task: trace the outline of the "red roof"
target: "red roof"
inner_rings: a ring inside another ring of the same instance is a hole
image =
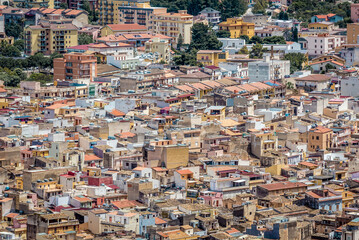
[[[161,219],[162,218],[155,217],[155,223],[156,225],[161,224],[163,224],[167,223],[165,220]]]
[[[102,159],[100,158],[95,155],[85,155],[85,161],[97,161]]]
[[[277,182],[279,183],[275,183],[260,185],[260,187],[265,189],[269,191],[271,191],[283,189],[288,189],[300,187],[307,187],[307,185],[303,183],[299,182]]]
[[[126,115],[126,114],[121,111],[115,109],[111,111],[110,114],[116,117],[122,117]]]
[[[188,169],[184,169],[182,170],[177,170],[178,173],[182,175],[188,174],[192,174],[194,173],[190,170]]]

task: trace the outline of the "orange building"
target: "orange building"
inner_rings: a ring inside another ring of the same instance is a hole
[[[54,58],[54,80],[67,80],[83,78],[90,78],[92,81],[97,75],[97,60],[95,56],[90,54],[78,53],[71,53],[67,54],[64,54],[64,58]]]
[[[332,146],[332,141],[333,133],[332,129],[327,128],[322,126],[318,126],[309,130],[308,139],[308,151],[310,151],[314,152],[317,150],[321,150],[329,148]]]

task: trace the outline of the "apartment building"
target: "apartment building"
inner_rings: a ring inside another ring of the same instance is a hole
[[[200,11],[200,15],[204,16],[206,20],[210,23],[214,24],[218,24],[220,21],[221,16],[220,15],[220,11],[215,10],[209,7],[208,7]]]
[[[171,54],[171,48],[168,40],[157,38],[155,38],[150,40],[145,43],[145,51],[146,53],[150,53],[157,54],[156,62],[164,61],[164,62],[168,63],[170,62]]]
[[[25,54],[30,55],[40,52],[46,55],[49,55],[55,52],[64,53],[66,52],[66,48],[76,46],[78,45],[78,31],[77,27],[72,24],[56,24],[43,23],[33,26],[29,26],[25,28]]]
[[[167,13],[157,14],[154,19],[154,23],[153,32],[158,34],[162,34],[167,36],[172,37],[174,44],[176,44],[180,35],[182,36],[184,44],[189,44],[191,41],[191,29],[193,25],[193,16],[189,14],[188,15],[186,10],[181,10],[177,13]]]
[[[137,24],[146,26],[148,30],[152,31],[153,29],[153,18],[158,14],[164,14],[168,11],[167,10],[166,8],[158,7],[146,7],[126,6],[120,6],[119,9],[119,23],[122,24]]]
[[[345,36],[335,35],[330,35],[327,33],[322,33],[324,34],[319,34],[316,36],[310,36],[306,37],[308,54],[312,56],[326,54],[335,51],[335,49],[346,43],[346,38]]]
[[[350,23],[352,24],[347,24],[347,44],[356,44],[358,43],[359,27],[359,23]]]
[[[224,30],[229,31],[231,35],[230,38],[238,38],[243,35],[247,35],[250,38],[254,36],[255,32],[254,33],[254,28],[255,24],[253,23],[244,22],[242,18],[229,18],[224,22],[220,23],[219,26],[220,30]]]
[[[270,60],[270,58],[269,57],[265,57],[263,61],[249,62],[248,65],[248,69],[249,81],[252,82],[265,81],[269,80],[282,79],[286,76],[290,74],[290,61],[286,60]]]
[[[355,4],[351,4],[351,19],[354,23],[358,22],[359,16],[359,4],[357,3]]]
[[[99,22],[101,25],[112,24],[116,24],[120,23],[119,18],[120,14],[119,7],[124,6],[132,6],[136,7],[145,8],[150,7],[150,0],[124,0],[126,1],[120,0],[99,0],[98,2],[99,18],[100,18]]]
[[[90,78],[92,81],[97,75],[97,58],[93,55],[81,53],[70,53],[64,55],[64,58],[58,58],[54,59],[54,80],[68,80],[82,78]]]
[[[212,65],[219,67],[219,63],[226,62],[229,55],[228,56],[228,51],[222,50],[201,50],[197,52],[197,62],[201,63],[205,66]]]

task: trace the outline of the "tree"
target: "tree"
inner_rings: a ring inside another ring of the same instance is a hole
[[[266,0],[256,0],[256,2],[253,8],[252,12],[256,14],[264,14],[266,10],[267,7],[268,9],[268,1]]]
[[[238,53],[241,54],[249,54],[249,51],[247,47],[245,46],[241,48]]]
[[[60,9],[68,9],[68,6],[66,2],[61,2],[59,6]]]
[[[182,34],[179,34],[179,36],[177,42],[177,49],[181,49],[181,48],[183,44],[183,38]]]
[[[10,74],[7,72],[0,72],[0,79],[4,81],[4,85],[8,87],[15,87],[19,84],[21,80],[20,77],[19,77],[15,74]]]
[[[90,4],[88,0],[83,0],[81,8],[82,9],[88,12],[89,14],[91,10]]]
[[[218,50],[221,48],[222,44],[217,38],[215,34],[211,28],[209,26],[202,23],[197,23],[192,26],[192,40],[189,49],[204,50]]]
[[[181,51],[176,53],[178,54],[174,56],[173,60],[176,65],[189,65],[193,66],[197,65],[196,54],[197,51],[196,50],[192,50],[188,52],[185,52]]]
[[[219,5],[219,7],[221,14],[222,20],[226,20],[228,18],[236,17],[241,15],[245,13],[248,7],[248,4],[246,0],[222,0]]]
[[[286,44],[286,41],[284,37],[280,36],[273,36],[271,37],[266,37],[263,39],[263,43],[266,44]]]
[[[34,81],[42,83],[40,84],[45,84],[53,81],[52,76],[50,75],[45,74],[41,73],[32,73],[29,78],[28,81]]]
[[[336,69],[336,67],[330,64],[326,64],[325,66],[326,72],[327,72],[332,69]]]
[[[278,19],[281,20],[288,20],[289,18],[288,14],[285,12],[281,11],[278,16]]]
[[[18,22],[12,21],[9,23],[5,24],[5,32],[7,36],[11,36],[17,39],[22,35],[23,29],[22,25]]]
[[[87,34],[83,33],[82,33],[78,35],[78,44],[80,45],[84,45],[88,44],[93,43],[93,37]]]
[[[298,42],[298,28],[297,27],[293,27],[292,30],[292,41],[294,42]]]
[[[230,34],[231,35],[229,31],[224,30],[220,30],[216,32],[217,37],[220,38],[230,38]]]
[[[1,49],[1,53],[3,56],[10,57],[21,57],[21,53],[18,48],[13,45],[9,45],[5,47],[6,48]]]
[[[246,44],[248,44],[250,42],[250,38],[246,35],[242,35],[241,34],[240,39],[244,39]]]
[[[23,39],[19,39],[14,42],[14,46],[21,52],[23,52],[25,48],[25,41]]]
[[[263,58],[263,54],[264,50],[262,44],[258,43],[256,43],[252,48],[250,52],[250,58],[258,59]]]
[[[304,54],[298,53],[289,53],[284,56],[285,61],[286,60],[289,60],[290,62],[290,69],[291,73],[296,72],[294,71],[302,70],[303,69],[303,65],[307,60],[306,56]]]
[[[253,36],[249,41],[250,44],[255,44],[259,43],[262,44],[263,43],[262,38],[261,38],[258,36]]]
[[[13,70],[13,74],[19,77],[21,81],[26,80],[26,77],[27,79],[26,73],[24,73],[22,69],[18,68],[16,68]]]
[[[286,88],[289,89],[294,89],[294,84],[291,82],[287,82],[286,84]]]

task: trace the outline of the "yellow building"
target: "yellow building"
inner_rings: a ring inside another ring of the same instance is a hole
[[[334,30],[334,23],[330,22],[317,22],[313,23],[309,23],[308,26],[309,29],[313,29],[326,30],[330,31]]]
[[[183,42],[185,44],[190,44],[191,40],[191,29],[193,25],[193,16],[189,14],[188,15],[186,10],[179,10],[178,13],[163,13],[157,14],[153,20],[154,24],[153,28],[153,32],[157,34],[162,34],[171,37],[173,40],[174,45],[176,48],[176,44],[180,35],[182,36]]]
[[[350,207],[350,205],[354,203],[354,193],[350,191],[346,190],[345,189],[342,193],[342,208],[346,208]]]
[[[222,62],[226,62],[229,54],[228,53],[227,51],[217,50],[201,50],[197,52],[197,62],[201,63],[205,66],[208,66],[213,65],[218,67],[219,63]]]
[[[158,55],[159,56],[155,59],[154,60],[155,62],[159,62],[163,61],[167,63],[170,61],[171,48],[168,40],[157,38],[155,38],[150,40],[145,43],[145,52],[148,53],[157,53]]]
[[[28,55],[32,55],[38,52],[40,52],[46,55],[49,55],[55,52],[64,53],[66,52],[66,48],[76,46],[78,45],[78,30],[76,26],[72,24],[47,24],[43,23],[38,25],[33,26],[29,26],[25,28],[25,53]]]
[[[220,30],[225,30],[230,32],[230,38],[238,38],[243,35],[247,35],[250,38],[254,36],[255,35],[254,28],[255,24],[253,23],[244,22],[242,18],[228,18],[227,21],[220,23],[219,26]]]
[[[315,58],[311,60],[311,63],[316,63],[325,61],[330,60],[332,60],[342,64],[345,65],[345,61],[344,59],[339,57],[335,55],[322,55],[324,56],[320,56]]]
[[[49,149],[39,148],[32,150],[32,156],[35,157],[45,157],[49,155]]]
[[[126,6],[130,7],[131,6],[135,7],[146,8],[150,7],[150,1],[148,0],[129,0],[125,1],[121,0],[99,0],[98,2],[99,18],[100,18],[99,22],[101,25],[112,24],[116,24],[120,23],[120,16],[119,7]]]
[[[357,44],[357,37],[359,34],[359,23],[350,23],[352,24],[347,24],[347,44]]]

